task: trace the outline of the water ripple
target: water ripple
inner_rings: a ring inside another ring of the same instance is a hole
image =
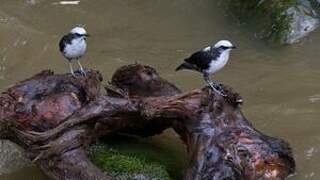
[[[61,1],[52,3],[52,4],[57,5],[78,5],[80,2],[80,0],[75,0],[77,1]]]
[[[315,103],[319,101],[320,101],[320,94],[316,94],[314,95],[308,97],[310,98],[308,98],[311,103]]]

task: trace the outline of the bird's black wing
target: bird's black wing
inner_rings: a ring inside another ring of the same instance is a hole
[[[67,44],[71,44],[72,40],[75,36],[75,35],[70,33],[66,35],[62,37],[62,38],[59,43],[59,48],[60,52],[63,52],[65,47]]]
[[[213,60],[217,60],[221,53],[216,49],[213,49],[209,51],[198,51],[191,55],[189,58],[185,59],[185,63],[186,62],[190,64],[194,65],[198,68],[202,70],[209,68],[210,62]]]

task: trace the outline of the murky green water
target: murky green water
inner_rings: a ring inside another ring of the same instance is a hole
[[[230,62],[227,67],[217,74],[215,79],[231,86],[243,95],[245,102],[242,110],[258,129],[269,135],[283,138],[290,142],[294,150],[298,168],[297,175],[292,180],[308,179],[320,180],[320,110],[320,32],[315,32],[301,43],[286,47],[272,47],[255,38],[251,31],[240,25],[213,0],[81,0],[79,5],[58,5],[55,0],[0,0],[0,90],[4,90],[8,86],[35,73],[48,68],[60,73],[68,72],[68,67],[57,47],[61,35],[65,33],[75,24],[84,23],[92,36],[89,40],[88,52],[82,62],[87,67],[97,69],[103,72],[105,79],[109,78],[117,67],[138,61],[155,67],[163,76],[179,85],[182,89],[187,90],[201,87],[203,83],[199,74],[190,72],[174,72],[175,67],[188,55],[198,49],[220,39],[229,39],[239,47],[232,55]],[[18,180],[22,177],[26,180],[37,179],[45,179],[37,168],[26,168],[7,175],[1,175],[0,179]],[[172,148],[172,156],[181,159],[181,144],[176,147],[172,145],[180,141],[171,134],[164,135],[169,145],[162,143],[163,147]],[[157,144],[157,140],[151,140],[150,146]],[[161,136],[156,139],[161,140]]]

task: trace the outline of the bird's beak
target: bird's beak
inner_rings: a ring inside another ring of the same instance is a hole
[[[236,46],[232,46],[231,49],[236,49]]]
[[[92,35],[88,34],[83,35],[86,37],[90,37]]]

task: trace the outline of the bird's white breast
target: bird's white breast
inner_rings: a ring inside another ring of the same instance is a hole
[[[87,45],[85,39],[82,37],[78,38],[76,38],[71,41],[71,44],[67,44],[64,50],[64,54],[68,59],[72,59],[72,60],[80,58],[85,54],[86,49]]]
[[[229,58],[230,51],[224,51],[224,53],[223,51],[217,60],[212,60],[210,64],[209,63],[209,67],[208,70],[205,71],[209,74],[213,74],[218,71],[222,69],[227,63]]]

